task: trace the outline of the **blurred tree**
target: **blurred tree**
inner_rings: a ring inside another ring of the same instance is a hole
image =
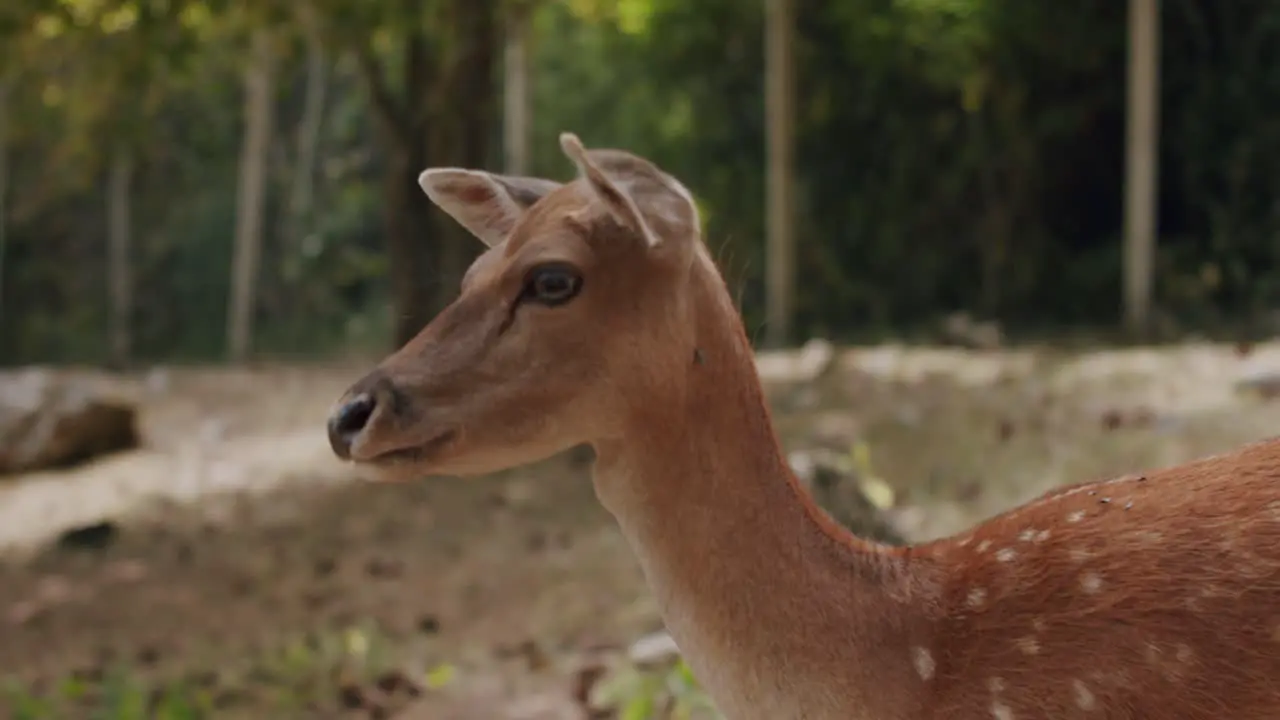
[[[111,157],[107,183],[108,284],[110,299],[110,359],[117,368],[128,364],[132,356],[133,335],[131,318],[133,307],[131,189],[133,173],[133,149],[121,141]]]
[[[766,98],[765,108],[768,140],[767,193],[767,280],[768,284],[766,337],[770,345],[777,347],[785,345],[790,339],[793,320],[794,295],[795,239],[793,192],[794,121],[795,106],[792,50],[795,19],[794,0],[765,0],[767,9],[765,26],[766,62],[765,74]]]
[[[384,227],[391,284],[394,336],[396,344],[407,342],[453,296],[462,273],[477,249],[456,224],[423,201],[416,176],[430,165],[487,166],[496,110],[494,64],[498,47],[499,0],[441,0],[429,4],[411,0],[379,5],[343,0],[324,0],[317,5],[324,17],[326,34],[336,46],[355,54],[367,88],[385,159],[383,198]]]
[[[1160,20],[1160,0],[1129,0],[1127,125],[1124,236],[1124,319],[1131,333],[1144,333],[1150,330],[1157,210],[1159,110]]]
[[[330,80],[330,57],[324,41],[314,5],[308,0],[293,5],[305,46],[305,86],[302,104],[303,110],[295,131],[295,151],[289,185],[289,201],[281,231],[283,251],[282,278],[293,293],[302,279],[300,258],[304,255],[303,238],[315,228],[312,218],[315,207],[316,179]]]
[[[529,98],[529,64],[531,29],[531,16],[537,7],[532,0],[508,0],[505,7],[503,82],[503,132],[504,172],[514,175],[526,175],[529,171],[529,145],[531,125]]]
[[[6,66],[0,66],[0,329],[4,326],[6,308],[4,301],[5,296],[4,289],[8,232],[8,192],[10,171],[9,152],[10,83]]]
[[[250,50],[244,72],[244,136],[240,160],[240,173],[231,285],[227,315],[227,340],[229,358],[235,362],[243,362],[249,353],[258,294],[259,265],[262,252],[262,234],[265,221],[269,146],[274,125],[276,56],[275,41],[271,28],[259,26],[252,29]]]
[[[0,272],[0,361],[212,358],[226,355],[240,172],[245,71],[254,30],[269,29],[276,49],[268,135],[289,140],[265,144],[259,289],[245,303],[254,353],[305,353],[409,338],[454,291],[460,271],[479,247],[423,198],[415,176],[428,165],[500,166],[520,155],[516,129],[518,81],[495,88],[517,6],[526,8],[527,163],[531,173],[562,178],[571,171],[554,138],[568,128],[592,144],[630,148],[669,168],[696,192],[712,249],[725,267],[753,331],[765,321],[768,220],[764,0],[540,0],[363,3],[347,0],[259,4],[221,0],[10,0],[0,3],[0,59],[9,81],[4,267]],[[1122,302],[1126,3],[1086,0],[1067,5],[1004,0],[830,0],[802,4],[794,33],[794,340],[814,333],[846,339],[927,333],[940,314],[960,308],[999,318],[1016,332],[1079,323],[1116,324]],[[1164,0],[1159,238],[1151,318],[1216,329],[1266,319],[1280,299],[1280,213],[1272,186],[1280,172],[1280,9],[1273,3]]]

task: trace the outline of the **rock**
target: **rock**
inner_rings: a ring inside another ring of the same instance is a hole
[[[628,651],[628,658],[632,663],[641,668],[650,668],[659,667],[673,662],[679,658],[680,652],[673,638],[664,631],[659,631],[640,638],[631,645]]]
[[[863,428],[857,417],[845,409],[816,413],[809,418],[809,441],[815,445],[833,451],[837,451],[849,448],[863,436]]]
[[[144,380],[144,384],[148,392],[159,395],[168,391],[171,387],[171,376],[168,368],[158,367],[147,373]]]
[[[942,322],[942,334],[946,343],[974,350],[998,350],[1003,344],[1003,335],[1000,325],[993,321],[977,321],[967,313],[959,312],[947,316]]]
[[[815,502],[841,524],[861,537],[894,545],[906,545],[906,539],[885,513],[872,501],[856,472],[836,454],[819,450],[807,451],[796,451],[789,454],[788,461],[797,477],[813,496]]]
[[[757,354],[757,369],[764,383],[806,383],[818,380],[834,367],[836,356],[835,347],[829,342],[820,338],[813,338],[798,350],[766,351]]]
[[[135,408],[130,404],[107,396],[92,377],[54,371],[44,368],[31,368],[17,371],[0,372],[0,474],[14,473],[69,466],[106,453],[135,448],[139,443]]]
[[[1280,396],[1280,374],[1260,374],[1254,376],[1243,378],[1237,381],[1234,386],[1234,392],[1243,395],[1252,394],[1264,400],[1269,400]]]
[[[796,360],[796,368],[799,378],[810,382],[821,378],[832,368],[835,357],[835,350],[831,343],[821,338],[814,338],[806,342],[802,347]]]
[[[70,551],[77,550],[102,550],[114,543],[119,534],[119,529],[116,523],[104,520],[86,525],[82,525],[67,529],[60,533],[55,545],[58,549]]]

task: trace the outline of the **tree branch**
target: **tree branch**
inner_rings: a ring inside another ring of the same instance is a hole
[[[371,45],[362,42],[354,51],[361,73],[364,78],[370,94],[375,117],[391,141],[399,147],[408,143],[411,130],[402,107],[389,90],[381,64],[374,55]]]
[[[430,48],[425,32],[414,35],[407,40],[405,74],[405,91],[414,127],[422,127],[431,119],[430,115],[433,107],[432,90],[440,86],[439,64],[434,54],[438,52],[438,48]]]

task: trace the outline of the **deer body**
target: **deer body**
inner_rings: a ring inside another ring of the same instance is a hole
[[[1164,470],[1062,489],[984,522],[965,534],[906,551],[945,570],[932,644],[916,650],[932,717],[1197,719],[1280,717],[1280,706],[1280,443],[1267,441],[1227,454]],[[988,715],[973,711],[986,704]]]
[[[570,184],[452,169],[426,171],[421,182],[430,197],[492,248],[471,267],[460,297],[411,342],[354,385],[330,420],[330,440],[339,456],[375,466],[391,479],[431,474],[475,474],[529,462],[585,441],[596,447],[595,488],[632,546],[681,652],[722,711],[732,720],[932,720],[1280,718],[1280,444],[1267,443],[1176,468],[1058,491],[987,521],[963,535],[910,548],[889,548],[858,539],[829,520],[797,485],[779,447],[739,315],[699,236],[696,210],[683,186],[645,160],[617,151],[587,151],[570,135],[561,141],[583,176]]]

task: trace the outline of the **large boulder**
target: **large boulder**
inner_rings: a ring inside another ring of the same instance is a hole
[[[948,315],[943,319],[941,327],[944,344],[976,350],[996,350],[1002,347],[1004,339],[1001,327],[997,322],[976,320],[967,313],[959,312]]]
[[[907,540],[883,507],[875,501],[867,490],[876,486],[861,477],[846,459],[828,451],[812,449],[791,452],[788,460],[799,481],[812,495],[816,503],[835,520],[860,537],[892,545],[905,545]]]
[[[12,371],[0,371],[0,475],[69,466],[103,454],[137,447],[139,443],[136,410],[130,403],[109,395],[100,379],[87,374],[36,367]]]

